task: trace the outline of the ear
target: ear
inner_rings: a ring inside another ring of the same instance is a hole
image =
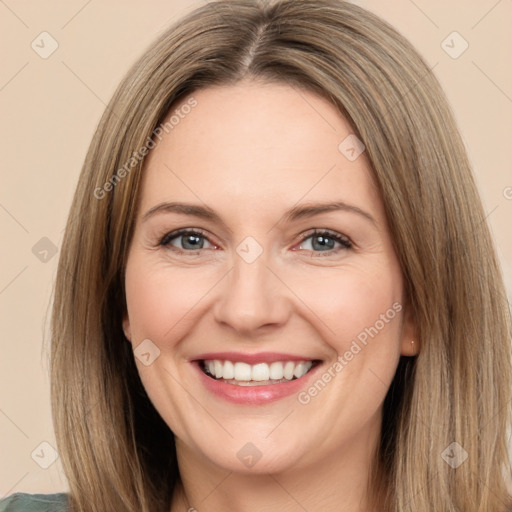
[[[415,356],[419,354],[420,348],[420,343],[419,334],[410,308],[409,306],[405,308],[403,315],[402,331],[401,336],[401,355],[408,356]]]
[[[125,313],[123,317],[122,323],[122,327],[124,332],[125,337],[131,342],[131,332],[130,323],[128,315],[128,313]]]

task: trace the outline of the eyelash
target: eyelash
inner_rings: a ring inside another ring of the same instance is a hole
[[[321,236],[327,237],[341,244],[341,248],[324,251],[310,251],[317,256],[329,256],[343,250],[351,249],[354,247],[348,238],[333,231],[325,229],[316,229],[314,230],[300,235],[300,240],[299,244],[301,244],[310,237]],[[208,239],[204,231],[197,229],[190,229],[186,228],[165,234],[158,244],[179,254],[197,254],[203,249],[191,250],[185,250],[169,245],[171,241],[184,235],[196,235]]]

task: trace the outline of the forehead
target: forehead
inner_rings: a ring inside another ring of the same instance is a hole
[[[215,208],[220,207],[226,208],[235,203],[238,211],[255,213],[265,204],[267,211],[274,205],[292,206],[300,201],[346,200],[356,196],[367,203],[373,203],[374,213],[378,216],[379,200],[364,152],[354,160],[347,158],[340,143],[354,136],[349,124],[331,103],[316,94],[284,84],[243,82],[232,86],[214,86],[197,91],[174,106],[168,117],[174,113],[173,127],[151,151],[146,159],[142,187],[142,211],[159,202],[173,200],[202,201]],[[182,109],[192,99],[196,102],[193,108]]]

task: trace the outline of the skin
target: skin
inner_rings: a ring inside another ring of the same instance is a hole
[[[143,383],[153,403],[176,437],[181,483],[171,505],[172,512],[193,507],[200,512],[235,510],[242,512],[323,510],[328,511],[367,511],[367,476],[380,433],[383,402],[401,355],[416,355],[418,346],[415,327],[404,306],[307,405],[299,403],[296,394],[264,405],[236,405],[212,396],[200,382],[188,359],[205,351],[286,352],[323,360],[320,376],[342,356],[361,332],[373,325],[395,303],[404,304],[402,275],[387,226],[383,205],[372,179],[365,152],[351,162],[337,147],[353,130],[330,103],[317,95],[285,85],[244,81],[232,86],[209,87],[192,94],[198,104],[151,151],[146,162],[134,234],[130,246],[125,279],[128,311],[123,320],[123,330],[135,349],[146,338],[159,348],[160,356],[148,366],[135,359]],[[296,205],[316,202],[343,201],[370,214],[375,223],[352,211],[336,210],[287,222],[283,213]],[[143,221],[141,216],[153,207],[163,202],[178,201],[211,207],[225,223],[173,212],[156,214]],[[351,239],[352,249],[331,241],[325,250],[314,235],[300,240],[315,228],[333,231]],[[174,237],[167,247],[158,244],[166,234],[182,228],[203,229],[198,251],[190,248],[188,236]],[[247,236],[253,237],[264,251],[253,263],[247,263],[235,250]],[[236,454],[249,441],[263,454],[253,467],[245,467]]]

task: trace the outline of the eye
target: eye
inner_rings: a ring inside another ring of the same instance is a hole
[[[158,244],[178,252],[193,252],[205,248],[205,242],[215,248],[216,246],[208,241],[203,231],[195,229],[183,229],[166,234]]]
[[[314,230],[313,232],[302,234],[301,245],[305,245],[309,244],[311,248],[304,249],[318,253],[326,253],[324,254],[314,254],[314,256],[328,256],[341,250],[351,249],[353,247],[351,241],[345,236],[329,230]],[[339,246],[336,248],[336,243]]]
[[[317,230],[301,235],[301,246],[309,243],[311,248],[298,247],[303,250],[307,250],[312,252],[314,256],[328,256],[341,250],[349,249],[353,247],[351,242],[347,237],[336,232],[323,229],[325,230]],[[160,240],[159,245],[180,253],[198,253],[201,249],[210,248],[210,249],[218,247],[209,241],[204,232],[198,229],[182,229],[168,233]],[[206,242],[211,247],[205,247]]]

